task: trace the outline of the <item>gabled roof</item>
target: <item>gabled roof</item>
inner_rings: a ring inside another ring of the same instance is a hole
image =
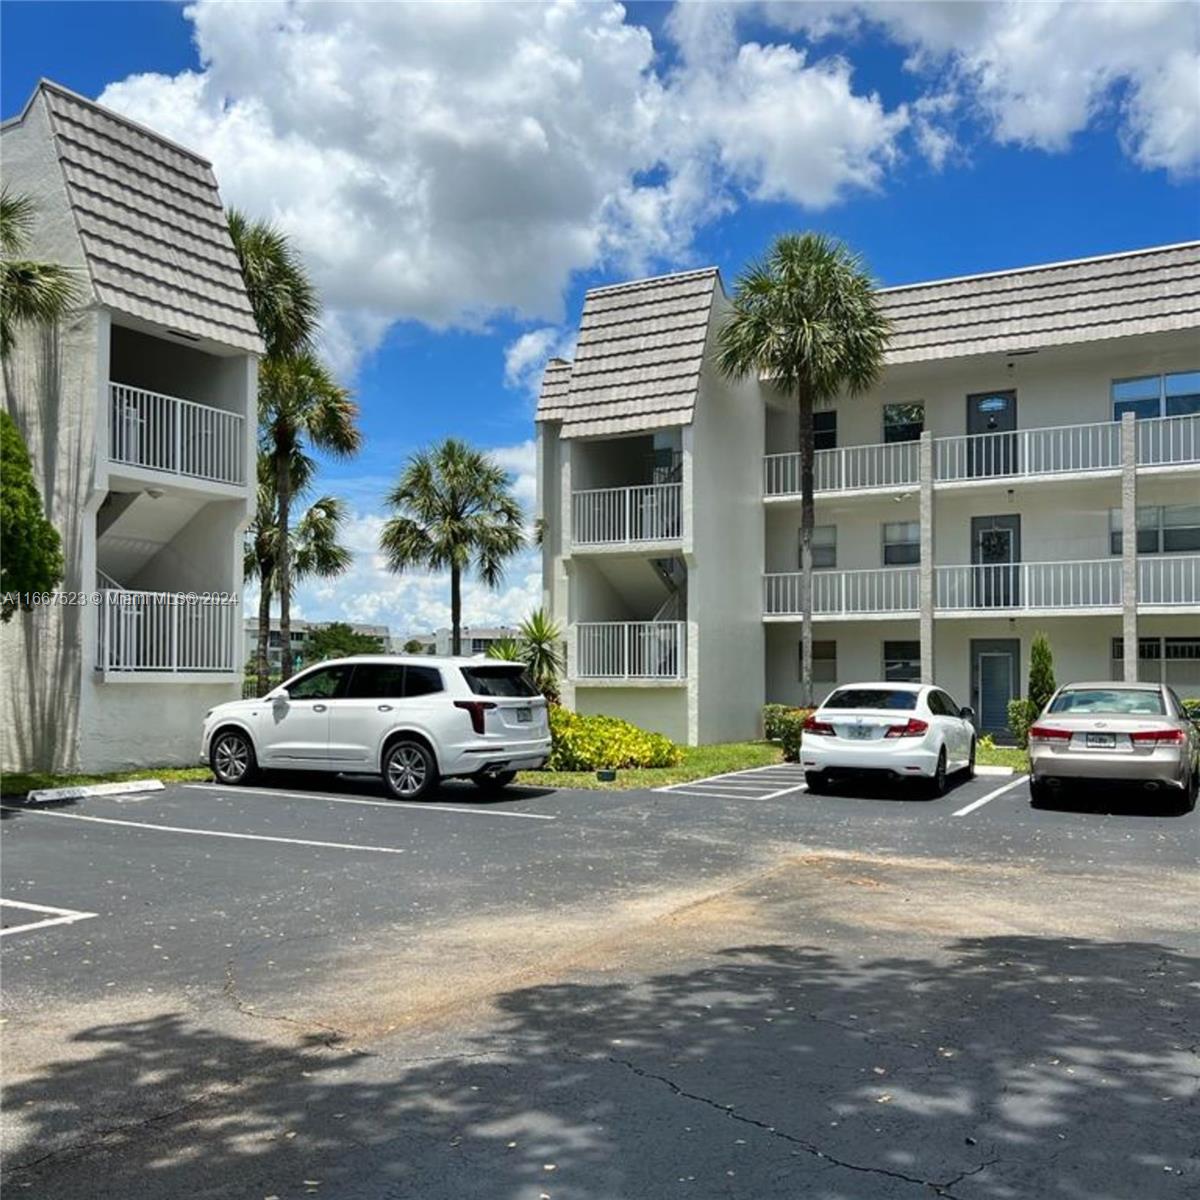
[[[585,297],[575,362],[552,361],[544,377],[537,420],[562,420],[561,437],[616,434],[686,424],[692,422],[714,296],[720,283],[715,267],[590,290]]]
[[[207,161],[163,137],[50,81],[42,80],[25,110],[44,97],[57,156],[97,300],[111,309],[163,326],[170,330],[261,355],[263,347],[248,300],[213,172]]]
[[[894,327],[887,362],[894,364],[1067,344],[1200,326],[1200,241],[1012,270],[883,289],[878,293]]]

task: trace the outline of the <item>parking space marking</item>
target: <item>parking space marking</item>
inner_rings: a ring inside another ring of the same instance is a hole
[[[251,787],[225,787],[213,784],[184,784],[183,787],[193,790],[211,791],[233,796],[275,795],[296,799],[317,799],[329,802],[383,807],[396,811],[434,811],[473,815],[554,821],[558,818],[554,815],[489,809],[468,808],[419,802],[386,801],[309,792],[294,792],[275,789]]]
[[[768,800],[806,789],[803,772],[787,764],[772,764],[767,766],[726,773],[653,789],[655,792],[702,796],[735,800]]]
[[[30,809],[18,806],[0,805],[0,809],[22,813],[30,817],[73,820],[152,831],[304,846],[392,854],[404,854],[406,849],[263,835],[163,825],[151,823],[90,816],[80,814]]]
[[[951,814],[955,817],[965,816],[1006,792],[1025,782],[1026,776],[1022,774],[1009,782],[991,791],[960,809]]]
[[[57,925],[70,924],[95,917],[99,914],[5,899],[0,899],[0,906],[14,908],[39,913],[52,914],[44,919],[0,930],[0,937],[16,933],[22,933]]]

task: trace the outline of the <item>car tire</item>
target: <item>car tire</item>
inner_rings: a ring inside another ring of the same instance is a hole
[[[934,774],[927,783],[927,790],[931,798],[941,798],[946,794],[948,786],[947,757],[945,747],[940,750]]]
[[[385,786],[392,797],[399,800],[414,801],[426,798],[437,786],[439,778],[434,758],[428,747],[422,742],[411,739],[401,739],[390,744],[383,757],[382,774]]]
[[[827,777],[822,772],[810,771],[806,771],[804,775],[806,789],[809,794],[819,794],[826,793],[829,789],[829,785]]]
[[[1050,789],[1046,782],[1030,775],[1029,784],[1030,801],[1033,808],[1043,808],[1048,807],[1050,798]]]
[[[221,730],[214,738],[210,750],[209,764],[216,782],[228,786],[241,786],[252,782],[258,772],[256,758],[252,741],[245,732],[234,729]]]
[[[516,780],[517,772],[513,770],[490,772],[481,772],[471,776],[472,782],[483,791],[498,791],[512,784]]]
[[[977,741],[973,738],[971,742],[968,763],[964,771],[964,778],[968,780],[976,778]]]

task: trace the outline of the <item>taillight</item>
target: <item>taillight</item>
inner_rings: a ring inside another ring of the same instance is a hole
[[[454,706],[469,713],[473,729],[476,734],[482,735],[485,731],[485,712],[496,708],[495,703],[488,701],[460,700],[454,702]]]
[[[1064,745],[1070,743],[1072,736],[1072,731],[1041,725],[1033,725],[1028,732],[1028,740],[1033,741],[1040,741],[1052,744]]]
[[[802,728],[803,732],[818,735],[834,736],[835,732],[834,727],[827,722],[817,720],[811,715],[804,720]]]
[[[910,718],[905,724],[888,726],[885,738],[914,737],[924,735],[928,729],[928,722],[917,718]]]
[[[1133,745],[1158,744],[1181,744],[1185,740],[1183,731],[1178,729],[1136,731],[1129,734]]]

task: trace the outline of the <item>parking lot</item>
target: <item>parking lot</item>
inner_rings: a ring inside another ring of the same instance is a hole
[[[277,777],[250,789],[194,784],[34,810],[6,803],[2,811],[6,1143],[12,1185],[56,1197],[241,1195],[605,1197],[646,1196],[1185,1196],[1195,1191],[1196,1006],[1199,815],[1174,816],[1135,797],[1091,797],[1060,809],[1031,809],[1024,778],[980,774],[939,799],[857,785],[814,798],[786,764],[649,791],[584,792],[521,787],[488,799],[470,786],[448,785],[429,803],[395,803],[374,780]]]

